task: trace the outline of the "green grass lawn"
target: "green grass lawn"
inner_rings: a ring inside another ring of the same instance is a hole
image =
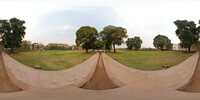
[[[23,64],[34,68],[35,64],[39,63],[38,64],[42,67],[39,69],[46,70],[60,70],[64,69],[69,68],[78,64],[84,61],[84,59],[87,59],[93,55],[94,54],[90,54],[92,53],[87,54],[83,51],[34,51],[30,52],[21,52],[9,54],[12,57],[18,61]]]
[[[165,63],[169,63],[169,65],[170,67],[180,63],[185,60],[193,54],[193,53],[180,52],[174,51],[119,51],[115,54],[116,53],[107,53],[108,55],[114,59],[115,59],[119,62],[129,67],[134,68],[141,70],[150,70],[148,71],[154,70],[158,70],[162,69],[162,67]]]

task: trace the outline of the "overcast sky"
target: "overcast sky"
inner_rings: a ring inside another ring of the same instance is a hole
[[[200,18],[199,7],[200,1],[196,0],[0,0],[0,19],[9,19],[15,17],[26,21],[26,34],[24,40],[28,40],[39,43],[42,42],[43,44],[54,43],[66,43],[70,45],[75,44],[76,32],[81,26],[89,26],[94,27],[100,32],[105,26],[109,25],[120,26],[126,28],[128,32],[129,37],[139,36],[143,41],[142,47],[153,47],[153,38],[159,34],[168,36],[171,39],[172,43],[179,43],[179,40],[175,34],[176,27],[173,22],[176,20],[184,20],[195,21],[197,25]]]

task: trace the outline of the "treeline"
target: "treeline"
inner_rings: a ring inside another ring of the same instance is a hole
[[[120,45],[124,42],[123,39],[127,37],[127,31],[126,29],[122,27],[118,27],[109,25],[109,26],[104,27],[102,31],[99,34],[98,31],[93,27],[87,26],[83,26],[76,31],[76,44],[78,47],[80,46],[87,51],[85,52],[88,53],[88,50],[91,49],[100,49],[104,48],[106,51],[110,51],[112,48],[113,47],[115,53],[116,51],[115,45]]]
[[[68,47],[60,46],[48,45],[43,48],[46,50],[77,50],[78,48],[74,46],[74,48],[71,46]]]
[[[76,35],[76,44],[78,47],[80,46],[88,52],[88,49],[105,49],[106,51],[110,51],[113,47],[115,54],[116,52],[115,46],[117,45],[121,45],[124,41],[123,39],[128,37],[127,35],[127,31],[126,29],[122,27],[118,27],[110,25],[105,27],[104,27],[102,31],[98,33],[98,31],[93,27],[87,26],[83,26],[77,30]],[[192,21],[182,20],[178,20],[173,23],[177,26],[176,34],[180,40],[180,46],[183,48],[187,48],[189,52],[190,50],[192,45],[196,44],[200,50],[200,44],[199,40],[200,36],[200,26],[196,26],[196,24]],[[162,50],[168,50],[172,49],[172,45],[171,41],[167,36],[163,35],[157,35],[153,40],[153,44],[155,48]],[[126,42],[127,48],[128,49],[132,50],[133,49],[137,50],[140,49],[143,42],[141,38],[137,36],[133,37],[135,38],[128,38]],[[199,19],[199,23],[200,25],[200,21]]]
[[[116,51],[116,45],[120,45],[124,42],[124,38],[127,38],[127,31],[126,29],[122,27],[118,27],[110,25],[105,27],[104,27],[102,31],[98,32],[94,27],[87,26],[83,26],[76,31],[76,43],[77,47],[81,47],[80,46],[88,52],[88,49],[106,49],[104,50],[109,51],[113,48],[115,53]],[[11,49],[11,51],[14,51],[14,49],[19,49],[26,50],[30,49],[31,46],[25,42],[22,41],[25,35],[25,31],[26,27],[24,26],[25,22],[25,21],[16,18],[12,18],[8,20],[4,20],[0,19],[0,33],[4,47],[7,48]],[[195,44],[200,45],[199,39],[200,37],[200,26],[197,26],[194,21],[181,20],[177,20],[173,22],[177,27],[176,31],[176,35],[180,40],[180,46],[183,48],[187,48],[189,52],[193,44]],[[158,35],[153,39],[153,43],[154,47],[155,47],[162,50],[165,49],[169,49],[172,47],[171,40],[166,36],[162,35]],[[141,38],[137,36],[136,36],[132,38],[129,38],[125,42],[127,46],[128,49],[133,49],[137,50],[141,48],[141,45],[143,42]],[[67,48],[63,47],[48,47],[47,45],[46,50],[69,50],[73,49],[71,47]],[[75,47],[75,49],[79,49],[77,48]],[[200,20],[199,23],[200,25]]]

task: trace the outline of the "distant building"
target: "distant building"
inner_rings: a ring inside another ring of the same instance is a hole
[[[44,50],[44,45],[41,43],[37,43],[35,44],[34,45],[34,50],[40,51]]]
[[[48,46],[56,46],[60,47],[58,46],[68,48],[70,46],[68,44],[58,43],[49,43]]]
[[[33,50],[32,43],[32,41],[28,41],[27,39],[27,43],[30,47],[29,46],[30,50]]]
[[[172,44],[172,50],[179,51],[187,51],[189,49],[185,48],[183,48],[180,46],[180,42],[179,44]],[[199,51],[200,47],[198,44],[193,44],[191,48],[191,51]]]
[[[179,45],[177,44],[172,44],[172,50],[177,51],[179,50]]]
[[[76,46],[77,45],[72,45],[72,50],[75,50]]]

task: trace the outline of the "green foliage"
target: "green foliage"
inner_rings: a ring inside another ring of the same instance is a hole
[[[20,48],[22,42],[22,38],[24,38],[25,32],[26,27],[24,26],[25,22],[25,21],[15,18],[11,18],[8,22],[8,20],[0,20],[0,33],[3,34],[3,42],[5,46],[5,47],[10,48],[11,48],[12,52],[14,48],[17,49],[15,48]]]
[[[191,47],[195,42],[196,44],[199,38],[199,32],[197,31],[200,31],[200,28],[199,27],[197,28],[195,23],[192,21],[182,20],[178,20],[173,23],[177,26],[176,34],[180,40],[181,41],[180,45],[182,46],[180,47],[188,48],[188,50],[189,52]]]
[[[29,51],[30,49],[31,44],[28,44],[28,41],[24,40],[26,41],[22,41],[21,48],[19,48],[23,51]]]
[[[103,49],[104,45],[104,42],[98,39],[99,40],[95,41],[94,46],[95,49]]]
[[[141,48],[142,40],[141,41],[140,37],[137,37],[137,36],[133,38],[128,38],[126,42],[127,48],[131,50],[134,48],[136,51]]]
[[[159,49],[163,50],[164,47],[168,49],[169,49],[170,46],[171,48],[171,40],[167,37],[163,35],[157,35],[154,39],[153,45],[155,45],[153,46]]]
[[[117,27],[109,25],[109,26],[104,27],[103,31],[100,32],[101,37],[102,35],[102,40],[104,41],[105,45],[105,49],[109,51],[111,49],[111,45],[113,45],[114,51],[116,53],[115,45],[120,45],[124,42],[123,39],[124,38],[126,38],[127,37],[126,32],[127,34],[127,30],[125,28],[121,27]]]
[[[56,46],[52,45],[48,45],[43,48],[46,50],[72,50],[72,47],[70,46],[67,48],[63,46]]]
[[[76,35],[76,45],[79,46],[77,47],[82,46],[83,49],[86,49],[86,54],[88,51],[88,49],[93,49],[94,44],[96,40],[97,35],[98,37],[98,31],[93,27],[87,26],[83,26],[77,30]]]

